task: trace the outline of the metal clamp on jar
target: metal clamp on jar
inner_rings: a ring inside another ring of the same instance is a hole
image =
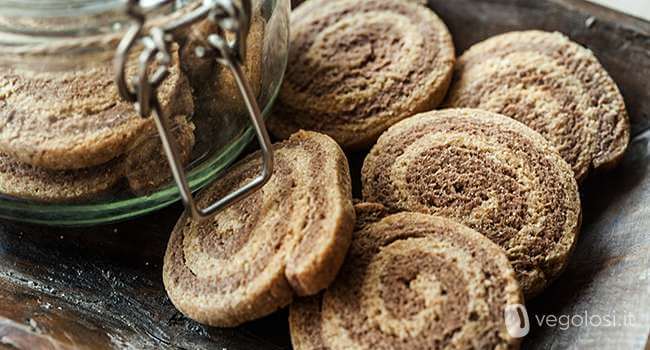
[[[36,3],[0,2],[0,218],[62,226],[91,225],[128,219],[154,211],[181,199],[195,219],[205,218],[244,198],[264,185],[272,174],[273,164],[272,148],[264,121],[279,90],[287,63],[290,0],[82,0],[71,3],[66,0],[49,0]],[[219,177],[255,137],[258,141],[263,159],[258,176],[235,191],[199,209],[192,194]]]
[[[179,19],[162,27],[153,27],[148,35],[142,36],[145,19],[139,5],[139,0],[129,0],[127,11],[135,22],[118,47],[115,59],[116,76],[115,80],[122,98],[134,104],[141,117],[146,118],[152,114],[176,183],[180,191],[183,202],[194,218],[198,220],[203,219],[244,198],[264,185],[270,179],[273,169],[273,154],[271,142],[260,110],[251,87],[242,69],[243,58],[246,54],[246,42],[251,16],[251,0],[205,0],[202,6]],[[207,36],[204,41],[210,45],[207,49],[217,51],[216,63],[224,65],[230,69],[236,80],[237,85],[244,100],[259,142],[263,159],[261,174],[239,189],[227,195],[204,209],[199,208],[194,200],[179,154],[178,147],[172,136],[168,119],[164,117],[162,109],[155,93],[156,89],[167,75],[171,60],[167,45],[173,40],[170,32],[199,21],[206,18],[215,23],[220,30]],[[139,70],[137,80],[133,82],[134,90],[130,89],[126,81],[125,72],[129,52],[139,38],[145,47],[139,58]],[[230,45],[224,36],[225,31],[235,32],[235,41]],[[158,63],[154,74],[149,75],[149,65],[154,60]]]

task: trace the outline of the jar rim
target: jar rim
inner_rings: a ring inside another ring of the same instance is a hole
[[[113,50],[128,28],[132,20],[127,13],[127,0],[0,0],[0,66],[17,67],[22,66],[30,68],[50,70],[66,69],[77,66],[91,64],[89,61],[103,61],[112,57]],[[201,2],[201,0],[139,0],[145,15],[154,22],[169,20],[182,14],[183,10]],[[43,67],[42,63],[47,63],[47,67]]]
[[[52,17],[75,17],[80,15],[99,14],[110,11],[114,11],[126,8],[127,1],[123,0],[18,0],[5,0],[0,2],[0,12],[3,16],[20,17],[45,18]],[[153,0],[139,0],[143,9],[148,10],[164,5],[165,3],[176,2],[182,3],[187,1]]]

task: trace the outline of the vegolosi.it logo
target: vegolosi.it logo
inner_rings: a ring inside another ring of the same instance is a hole
[[[512,304],[510,305],[506,305],[504,312],[504,317],[507,330],[508,334],[512,337],[516,338],[520,338],[525,336],[529,333],[530,329],[530,324],[528,314],[526,309],[524,305],[520,304]]]
[[[591,313],[585,310],[584,312],[568,314],[532,314],[536,327],[557,328],[564,331],[570,328],[587,327],[593,328],[598,327],[633,327],[635,324],[635,315],[629,312],[617,313],[614,311],[607,313]],[[530,319],[526,307],[521,304],[512,304],[506,306],[504,310],[504,318],[507,331],[510,336],[516,338],[520,338],[526,336],[530,331]]]

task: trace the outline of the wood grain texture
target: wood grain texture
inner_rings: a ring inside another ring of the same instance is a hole
[[[219,329],[202,326],[182,316],[169,301],[163,288],[161,275],[162,259],[169,234],[181,210],[180,206],[175,206],[148,217],[122,224],[78,229],[59,229],[0,222],[0,348],[38,349],[121,349],[130,346],[135,349],[211,349],[224,347],[228,349],[277,349],[288,341],[288,332],[279,333],[279,339],[265,324],[285,324],[287,315],[278,314],[271,316],[270,320],[250,323],[238,329]]]
[[[517,29],[534,28],[562,31],[593,50],[621,87],[630,111],[636,136],[621,166],[612,172],[590,180],[583,191],[585,214],[582,233],[574,256],[563,276],[541,296],[529,304],[532,329],[524,344],[525,349],[650,349],[650,150],[650,122],[650,23],[577,0],[432,0],[428,4],[437,11],[450,27],[459,51],[494,34]],[[182,209],[178,205],[147,217],[121,224],[81,229],[56,229],[0,221],[0,349],[122,349],[130,347],[138,349],[290,349],[285,311],[235,329],[219,329],[202,326],[181,316],[169,302],[162,287],[161,274],[162,258],[167,239]],[[590,315],[610,315],[614,312],[619,320],[626,315],[633,317],[633,324],[616,327],[538,327],[535,318],[551,314],[556,316],[586,313]],[[358,180],[363,153],[351,156],[353,179]],[[355,194],[359,195],[359,184],[355,181]]]

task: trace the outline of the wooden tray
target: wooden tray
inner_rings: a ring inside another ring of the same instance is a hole
[[[495,34],[512,30],[535,28],[560,31],[592,49],[622,89],[632,119],[634,139],[623,163],[613,172],[591,179],[583,188],[584,224],[576,252],[563,276],[540,297],[530,303],[531,333],[525,340],[524,349],[649,349],[650,319],[650,174],[650,23],[578,0],[432,0],[429,5],[450,25],[459,53],[473,43]],[[285,311],[235,329],[219,329],[202,326],[185,318],[176,311],[166,297],[161,280],[161,264],[168,235],[181,210],[179,205],[153,215],[123,224],[81,229],[54,229],[0,221],[0,348],[39,349],[120,349],[124,348],[249,349],[290,349]],[[549,315],[586,315],[615,316],[620,325],[608,327],[592,323],[569,327],[538,326],[535,319]],[[352,155],[353,171],[357,171],[363,155]]]

